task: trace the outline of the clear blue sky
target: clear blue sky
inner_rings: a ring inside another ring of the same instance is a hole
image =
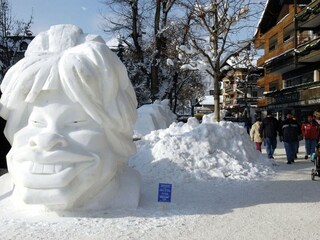
[[[33,14],[33,21],[32,30],[35,34],[48,29],[51,25],[67,23],[76,25],[83,29],[83,31],[87,33],[98,34],[107,39],[109,38],[99,27],[101,24],[100,15],[100,11],[106,9],[102,3],[98,0],[8,0],[12,8],[12,15],[18,20],[23,20],[27,21]]]

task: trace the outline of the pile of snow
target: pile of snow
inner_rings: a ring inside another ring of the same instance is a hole
[[[176,116],[170,109],[169,104],[169,100],[164,100],[162,101],[156,101],[152,104],[144,105],[137,109],[138,117],[134,127],[134,137],[139,138],[155,130],[168,128],[172,123],[176,121]]]
[[[263,176],[269,175],[274,173],[272,166],[274,162],[269,160],[254,148],[255,146],[244,128],[231,122],[226,122],[214,123],[210,120],[214,117],[210,115],[204,117],[202,125],[194,118],[189,118],[188,122],[184,124],[180,122],[171,124],[168,129],[154,131],[144,137],[137,143],[138,153],[130,159],[129,164],[140,172],[143,177],[150,181],[159,181],[179,183],[183,182],[217,180],[219,179],[248,180]]]

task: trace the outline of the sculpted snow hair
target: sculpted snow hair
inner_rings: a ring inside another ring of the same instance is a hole
[[[29,113],[28,104],[33,102],[42,90],[52,90],[61,88],[66,95],[74,102],[78,102],[92,119],[102,126],[118,156],[125,155],[119,158],[123,163],[127,161],[128,155],[133,153],[135,149],[132,139],[133,126],[136,119],[136,97],[124,66],[111,50],[110,51],[101,37],[94,35],[84,34],[80,28],[72,25],[58,25],[51,27],[48,31],[40,33],[30,44],[25,54],[25,58],[20,61],[9,70],[3,80],[1,87],[2,94],[1,101],[1,116],[8,120],[5,131],[5,135],[12,144],[14,134],[21,128],[26,125]]]

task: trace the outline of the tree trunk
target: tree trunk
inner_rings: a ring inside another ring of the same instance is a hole
[[[173,113],[176,113],[177,104],[178,100],[178,91],[177,86],[179,74],[176,71],[173,78],[174,84],[174,88],[173,86],[174,92],[174,104],[172,109]]]
[[[132,37],[133,41],[136,51],[136,53],[138,60],[142,62],[143,60],[143,52],[140,43],[139,39],[141,36],[140,37],[139,20],[139,14],[138,5],[138,1],[133,1],[131,6],[132,10]]]
[[[158,98],[159,86],[158,72],[159,70],[158,62],[160,47],[160,38],[158,34],[159,33],[160,25],[160,20],[161,4],[161,0],[157,0],[156,5],[156,9],[154,23],[155,46],[155,49],[153,55],[151,67],[151,95],[152,101],[154,101]]]
[[[219,78],[215,78],[217,79],[214,79],[214,120],[218,122],[220,122],[220,88],[219,83],[220,79]]]

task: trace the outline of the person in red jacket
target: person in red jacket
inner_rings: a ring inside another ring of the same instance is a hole
[[[311,155],[316,152],[315,151],[317,144],[317,140],[319,136],[320,129],[320,125],[314,120],[312,114],[309,114],[307,117],[307,121],[301,125],[301,129],[303,136],[305,140],[305,149],[306,147],[305,159],[308,159],[308,155],[312,156]]]

